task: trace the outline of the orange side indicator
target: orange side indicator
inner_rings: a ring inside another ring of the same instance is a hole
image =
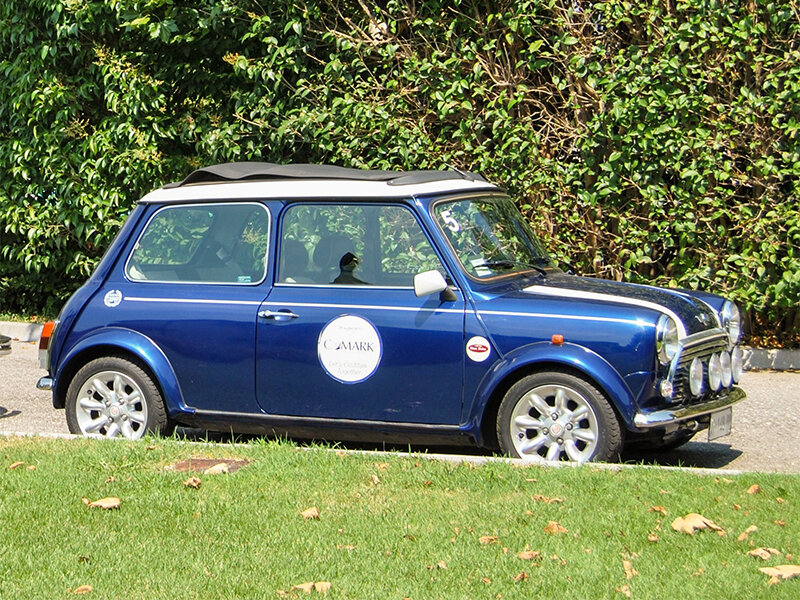
[[[557,345],[562,345],[564,342],[564,336],[560,334],[553,334],[551,340],[552,344]]]
[[[39,350],[48,350],[50,341],[55,324],[54,320],[44,323],[40,338],[39,346]]]

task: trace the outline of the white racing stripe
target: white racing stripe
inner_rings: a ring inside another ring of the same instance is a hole
[[[165,298],[125,297],[124,301],[135,302],[174,303],[228,305],[262,306],[262,304],[274,307],[298,307],[321,308],[350,309],[377,310],[412,312],[449,313],[462,314],[466,311],[462,309],[427,308],[421,307],[404,307],[380,305],[343,304],[325,303],[272,302],[224,300],[206,299]]]
[[[680,339],[686,337],[687,333],[684,324],[677,314],[662,305],[652,302],[616,295],[570,289],[541,286],[531,286],[523,289],[527,293],[558,298],[567,298],[598,301],[605,302],[611,302],[651,309],[671,317],[675,322],[678,328],[678,334]]]

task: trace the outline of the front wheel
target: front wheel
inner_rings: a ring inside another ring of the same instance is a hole
[[[497,425],[498,439],[503,452],[514,457],[538,457],[552,461],[566,460],[581,463],[589,461],[610,461],[618,459],[623,443],[623,432],[616,414],[605,396],[592,384],[584,379],[566,372],[554,371],[536,373],[525,377],[512,386],[504,397],[498,412]]]
[[[111,356],[93,360],[80,369],[72,380],[68,389],[65,404],[67,422],[70,433],[84,435],[97,435],[112,438],[120,436],[129,439],[139,439],[146,433],[164,432],[169,424],[161,394],[150,376],[137,364],[121,357]]]

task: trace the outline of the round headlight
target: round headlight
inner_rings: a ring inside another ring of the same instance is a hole
[[[673,319],[663,314],[657,322],[656,331],[656,347],[659,360],[662,364],[666,365],[670,363],[677,353],[679,348],[679,341],[677,325]]]
[[[732,363],[730,354],[726,352],[721,352],[720,356],[722,375],[721,382],[724,387],[730,387],[732,383]]]
[[[720,356],[719,354],[713,354],[709,361],[709,386],[713,391],[717,391],[720,389],[722,380],[722,368]]]
[[[731,354],[731,362],[732,378],[734,383],[739,383],[743,373],[744,354],[742,348],[736,347]]]
[[[698,357],[692,360],[689,371],[689,381],[691,394],[694,396],[699,396],[703,390],[703,384],[704,380],[703,378],[704,372],[703,363]]]
[[[720,314],[723,328],[724,328],[728,336],[730,344],[733,345],[739,341],[741,334],[741,320],[740,311],[734,302],[726,301],[723,306]]]

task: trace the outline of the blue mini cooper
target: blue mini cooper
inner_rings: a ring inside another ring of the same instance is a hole
[[[736,305],[712,294],[617,283],[565,274],[554,264],[506,193],[476,174],[454,171],[369,171],[328,166],[234,163],[197,170],[181,182],[152,192],[140,200],[90,279],[67,301],[58,320],[45,328],[40,345],[42,365],[49,371],[37,386],[52,391],[54,407],[65,409],[69,430],[77,434],[132,438],[182,425],[210,430],[314,438],[432,444],[469,444],[498,449],[512,456],[581,462],[614,460],[627,443],[663,449],[681,445],[706,428],[710,439],[731,433],[731,405],[745,397],[735,385],[741,377],[740,318]]]

